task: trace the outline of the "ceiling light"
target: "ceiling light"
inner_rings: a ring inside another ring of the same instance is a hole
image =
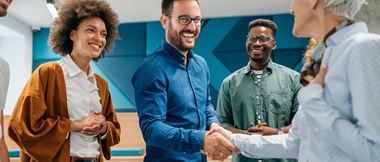
[[[57,10],[54,5],[53,2],[53,0],[47,0],[47,4],[46,5],[49,11],[53,17],[53,19],[57,18],[58,16]]]

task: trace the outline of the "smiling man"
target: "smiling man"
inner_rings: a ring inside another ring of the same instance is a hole
[[[233,73],[224,80],[220,89],[217,107],[217,113],[222,126],[233,133],[252,134],[270,135],[287,133],[291,125],[291,121],[295,114],[298,108],[298,103],[296,98],[297,94],[301,87],[299,83],[299,73],[281,65],[274,63],[270,58],[271,52],[275,49],[277,44],[275,38],[277,27],[275,23],[269,20],[263,19],[258,19],[249,23],[249,31],[246,42],[246,50],[250,59],[249,64]],[[240,162],[256,162],[257,159],[248,158],[240,154],[233,155],[233,161]],[[284,159],[266,159],[265,162],[280,161],[293,161]]]
[[[162,13],[160,21],[166,33],[165,38],[155,52],[147,57],[135,73],[132,80],[136,98],[136,104],[139,118],[140,126],[146,145],[146,155],[143,161],[192,161],[203,162],[207,161],[206,156],[201,154],[201,150],[215,156],[215,160],[223,160],[233,153],[238,151],[233,145],[219,133],[207,134],[207,130],[213,127],[220,127],[214,108],[211,102],[209,81],[210,83],[210,74],[205,60],[201,57],[193,52],[193,48],[196,40],[201,30],[202,20],[199,4],[197,0],[162,0]]]

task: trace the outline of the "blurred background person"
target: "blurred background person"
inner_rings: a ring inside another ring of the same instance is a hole
[[[0,161],[3,162],[7,162],[11,159],[9,159],[8,149],[4,139],[4,135],[3,131],[4,127],[4,117],[3,110],[5,107],[6,100],[8,88],[9,87],[10,73],[9,65],[7,61],[0,53]],[[2,17],[6,16],[8,7],[9,7],[13,0],[0,0],[0,17]]]

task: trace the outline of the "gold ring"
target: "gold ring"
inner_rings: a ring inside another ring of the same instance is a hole
[[[219,153],[221,154],[218,156],[222,157],[223,155],[223,153]]]

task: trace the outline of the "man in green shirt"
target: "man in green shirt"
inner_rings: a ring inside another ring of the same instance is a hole
[[[236,71],[226,78],[223,82],[219,92],[217,107],[217,112],[221,125],[233,133],[272,135],[287,133],[291,126],[291,122],[298,108],[297,94],[302,86],[299,82],[299,73],[284,66],[274,63],[270,58],[271,51],[275,49],[277,44],[274,39],[276,34],[277,28],[276,24],[272,21],[264,19],[258,19],[249,23],[249,32],[247,36],[246,47],[247,52],[250,58],[248,65]],[[240,154],[233,156],[232,162],[255,162],[260,160],[264,162],[283,161],[297,161],[292,159],[267,159],[263,160],[247,158]]]

